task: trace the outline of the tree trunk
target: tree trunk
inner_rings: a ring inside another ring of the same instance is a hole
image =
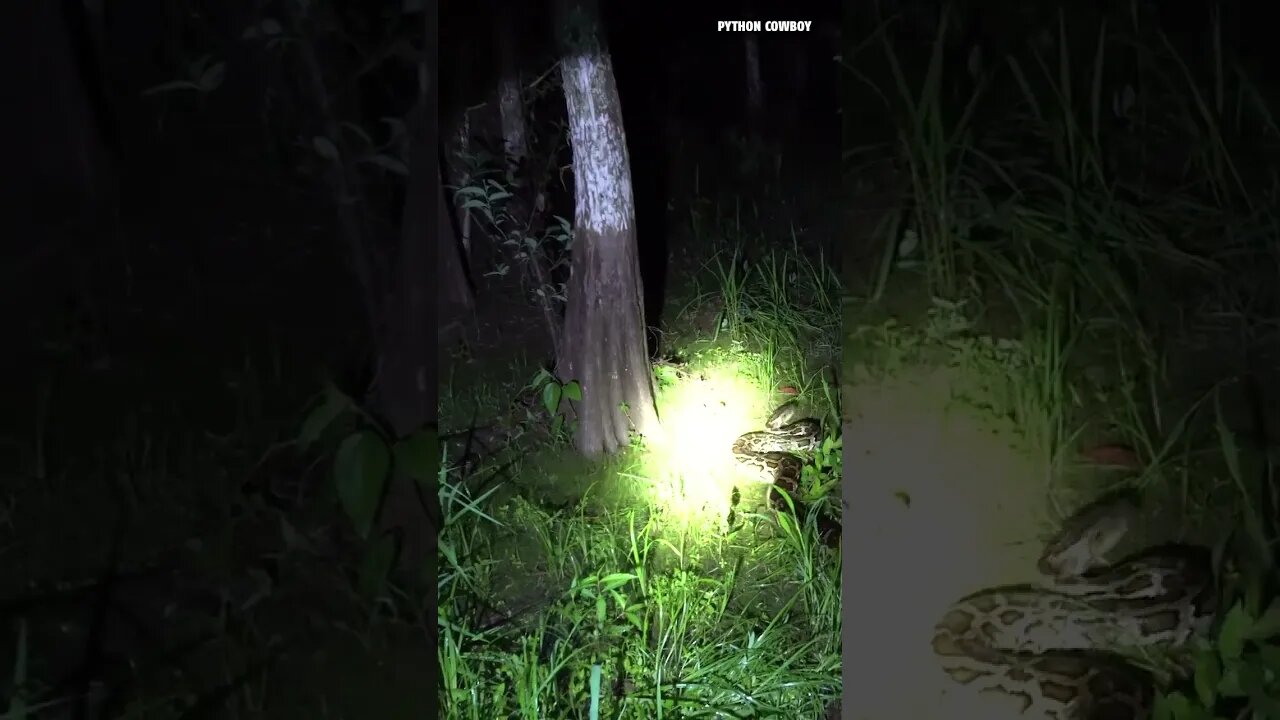
[[[295,44],[303,65],[304,75],[300,80],[309,88],[315,118],[320,132],[338,151],[337,157],[326,158],[326,178],[336,212],[341,237],[346,244],[353,271],[360,287],[368,326],[375,336],[381,331],[380,322],[383,315],[382,276],[374,262],[376,256],[372,251],[372,237],[359,210],[363,203],[361,186],[353,170],[355,163],[341,147],[341,114],[337,106],[339,96],[330,93],[325,78],[325,68],[319,46],[324,40],[321,30],[327,23],[311,14],[322,10],[299,4],[290,4],[294,28],[307,28]]]
[[[742,35],[744,43],[745,59],[746,99],[746,112],[751,134],[760,134],[764,114],[764,83],[760,60],[759,39],[755,33],[749,32]]]
[[[444,180],[447,186],[462,187],[472,184],[474,180],[470,177],[467,160],[474,150],[471,146],[472,126],[472,111],[467,104],[469,96],[455,92],[451,101],[444,105],[439,123],[441,127],[441,148]],[[488,254],[493,250],[492,243],[481,242],[482,248],[477,248],[472,241],[475,227],[469,210],[465,210],[453,202],[453,190],[446,196],[448,209],[456,218],[457,237],[462,247],[462,255],[466,260],[466,266],[471,268],[486,267],[489,260]],[[472,68],[474,49],[466,45],[457,45],[451,52],[451,62],[448,69],[453,87],[466,88],[477,82]]]
[[[645,327],[629,162],[613,70],[598,23],[598,13],[594,0],[563,0],[558,25],[570,42],[561,66],[574,164],[576,206],[573,253],[564,334],[558,369],[562,381],[579,381],[584,396],[577,410],[577,448],[589,458],[609,453],[628,443],[630,429],[645,434],[660,432],[653,398],[651,372],[645,345]]]
[[[498,103],[506,166],[511,177],[515,176],[528,154],[528,134],[519,61],[520,55],[518,43],[519,35],[516,25],[518,16],[510,12],[502,13],[498,21],[498,32],[497,43],[500,66],[498,89]]]
[[[112,173],[107,129],[109,125],[100,79],[92,76],[100,72],[83,8],[73,3],[54,2],[18,3],[0,16],[0,48],[15,71],[8,77],[0,94],[15,110],[5,168],[13,185],[6,184],[5,209],[29,211],[37,223],[52,225],[74,220],[93,227],[109,210],[116,181]]]
[[[432,327],[436,322],[436,279],[431,258],[432,231],[439,228],[431,214],[438,209],[441,195],[439,155],[435,141],[438,91],[432,68],[424,66],[421,70],[420,102],[409,124],[412,140],[409,177],[392,289],[387,297],[385,329],[379,343],[381,366],[372,404],[398,439],[437,424],[438,376]],[[380,530],[397,533],[400,541],[399,570],[412,582],[424,583],[435,574],[434,562],[440,510],[435,482],[419,484],[407,475],[398,471],[391,479],[380,517]],[[425,57],[436,57],[436,10],[428,6]]]
[[[114,171],[110,125],[92,43],[80,4],[49,1],[6,4],[0,14],[0,59],[13,70],[0,83],[0,101],[15,110],[6,114],[4,168],[0,182],[0,220],[9,230],[0,255],[4,285],[33,295],[39,305],[51,305],[73,295],[96,331],[106,322],[98,308],[105,295],[120,294],[112,281],[124,277],[123,267],[115,263],[109,240],[117,207],[117,178]],[[94,356],[105,348],[94,348]],[[7,303],[16,309],[21,303]]]
[[[459,318],[471,315],[474,311],[474,295],[462,258],[462,247],[454,223],[442,177],[438,156],[435,171],[438,184],[434,193],[438,199],[438,215],[436,219],[437,264],[439,269],[439,293],[441,305],[441,331],[456,324]]]
[[[783,122],[784,132],[790,137],[797,137],[796,132],[801,126],[805,110],[810,107],[808,87],[810,80],[810,43],[794,43],[786,46],[788,68],[790,72],[790,97],[783,109],[785,118]]]
[[[443,139],[443,149],[445,164],[442,169],[443,177],[447,180],[446,184],[458,188],[471,184],[472,179],[464,167],[464,158],[471,153],[469,113],[461,110],[455,123],[451,123],[448,136]],[[470,211],[447,202],[450,210],[457,218],[458,237],[464,255],[474,266],[476,254],[471,241],[473,225],[471,221]]]

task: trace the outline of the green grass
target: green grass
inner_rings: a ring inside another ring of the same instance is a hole
[[[833,622],[839,607],[838,566],[807,559],[789,542],[764,551],[741,548],[706,548],[707,538],[687,532],[660,532],[659,519],[640,510],[550,513],[519,499],[493,511],[493,518],[451,516],[441,542],[467,544],[471,558],[441,580],[441,657],[446,717],[584,717],[593,703],[608,717],[684,717],[706,711],[788,711],[818,717],[825,700],[838,696],[839,645]],[[504,609],[516,605],[512,617],[489,629],[478,628],[465,609],[474,596],[500,598]],[[517,558],[497,564],[475,545],[482,534],[490,547],[527,547]],[[513,597],[511,589],[492,586],[505,581],[518,586],[540,588],[536,598]],[[603,693],[592,693],[588,679],[597,665],[607,682]],[[774,570],[747,569],[758,562],[773,565]]]
[[[672,285],[661,360],[654,367],[655,396],[664,431],[599,462],[588,462],[571,451],[571,428],[556,411],[572,398],[536,366],[513,357],[484,367],[458,365],[442,397],[442,419],[448,452],[439,477],[446,526],[441,534],[440,617],[443,718],[673,718],[735,715],[821,717],[840,696],[840,556],[816,543],[816,512],[840,513],[834,495],[840,479],[839,400],[830,372],[838,350],[837,281],[817,254],[793,231],[789,247],[770,241],[765,232],[778,220],[735,199],[693,202]],[[769,412],[786,399],[795,399],[826,425],[828,436],[818,456],[808,459],[803,485],[807,511],[798,518],[769,510],[763,485],[750,480],[729,453],[734,436],[761,427]],[[485,450],[464,464],[458,456],[472,427],[489,428]]]
[[[789,712],[818,718],[825,704],[839,695],[839,559],[815,544],[812,514],[799,526],[766,510],[762,486],[744,484],[727,450],[733,435],[759,426],[772,394],[758,384],[760,356],[729,345],[694,353],[677,368],[659,366],[659,408],[672,441],[651,446],[640,444],[596,467],[564,459],[565,445],[554,446],[503,472],[515,487],[493,486],[488,498],[470,499],[467,481],[447,465],[440,478],[447,523],[440,542],[461,559],[441,581],[441,650],[447,717],[586,717],[593,702],[606,717],[683,717],[706,712]],[[592,694],[588,676],[598,666],[606,683],[603,692]],[[822,472],[839,474],[838,445]],[[485,630],[482,616],[494,613],[503,620]]]

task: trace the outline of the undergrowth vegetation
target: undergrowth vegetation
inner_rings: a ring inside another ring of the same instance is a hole
[[[567,441],[578,390],[533,363],[511,361],[504,371],[460,368],[442,395],[443,451],[439,480],[444,523],[440,536],[439,625],[444,718],[672,718],[751,714],[821,717],[840,695],[840,566],[838,553],[817,543],[817,513],[840,513],[835,497],[840,477],[839,402],[830,368],[838,354],[837,279],[794,235],[789,247],[765,239],[758,209],[704,201],[691,203],[680,262],[690,268],[671,281],[672,317],[663,323],[663,356],[654,366],[655,395],[664,431],[598,464],[575,457]],[[735,436],[760,427],[771,409],[790,399],[824,422],[826,436],[818,453],[806,459],[800,516],[772,511],[765,501],[765,485],[744,475],[729,450]],[[503,192],[490,186],[482,212],[498,217]],[[535,256],[512,259],[532,266],[544,261]],[[480,197],[480,191],[462,189],[458,197]]]
[[[1275,717],[1280,698],[1274,541],[1273,405],[1278,201],[1274,100],[1229,53],[1218,14],[1190,41],[1165,34],[1147,7],[1135,2],[1116,14],[1046,13],[983,66],[962,34],[965,18],[957,5],[942,13],[923,61],[902,53],[888,21],[842,60],[849,77],[894,120],[895,136],[885,144],[851,148],[846,158],[855,176],[864,162],[892,158],[908,200],[877,229],[885,249],[878,265],[866,274],[865,299],[878,300],[908,287],[935,300],[914,328],[892,322],[845,330],[891,354],[917,357],[923,348],[944,349],[949,362],[984,364],[995,412],[1014,418],[1045,457],[1051,479],[1062,476],[1079,448],[1105,441],[1132,451],[1142,466],[1126,480],[1175,515],[1172,540],[1195,538],[1217,548],[1224,609],[1213,635],[1179,683],[1157,703],[1161,718]]]

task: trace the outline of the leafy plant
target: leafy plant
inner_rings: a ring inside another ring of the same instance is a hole
[[[566,284],[560,279],[567,270],[573,243],[573,224],[563,216],[553,215],[548,219],[536,202],[529,207],[527,186],[530,181],[511,176],[506,159],[481,151],[460,152],[462,183],[451,187],[455,202],[461,211],[481,220],[485,231],[496,241],[505,254],[502,260],[484,275],[506,277],[514,266],[519,269],[521,286],[528,290],[541,312],[555,348],[559,347],[560,320],[567,297]]]
[[[1271,718],[1280,716],[1280,644],[1273,641],[1280,633],[1280,600],[1274,600],[1260,613],[1257,608],[1258,595],[1255,590],[1253,597],[1237,600],[1226,613],[1211,646],[1196,652],[1194,667],[1194,693],[1189,695],[1181,691],[1173,691],[1157,698],[1154,716],[1157,720],[1212,720],[1223,717],[1223,706],[1247,704],[1248,710],[1239,712],[1235,717]]]
[[[303,452],[317,442],[328,430],[337,429],[341,435],[333,452],[333,478],[338,501],[358,537],[369,543],[357,582],[363,596],[372,601],[380,593],[393,565],[396,547],[390,535],[375,536],[374,532],[388,484],[395,473],[402,473],[424,487],[436,477],[436,464],[440,455],[439,437],[433,428],[424,428],[404,437],[396,438],[351,398],[331,384],[325,390],[321,400],[303,422],[296,442]]]
[[[541,404],[551,418],[551,434],[556,438],[563,439],[572,433],[572,427],[566,427],[564,403],[581,402],[582,397],[580,384],[575,380],[562,383],[554,374],[542,367],[526,388],[535,391],[540,399]]]

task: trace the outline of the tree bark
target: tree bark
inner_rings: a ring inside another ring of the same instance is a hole
[[[37,304],[49,305],[74,296],[96,334],[103,331],[106,318],[99,305],[126,286],[112,281],[125,277],[123,265],[117,264],[112,243],[119,177],[115,174],[110,121],[96,56],[82,6],[58,1],[7,3],[0,12],[0,61],[13,70],[0,81],[0,101],[15,110],[5,114],[5,172],[0,175],[0,220],[10,232],[0,243],[0,278],[5,286],[36,299]],[[95,358],[106,348],[90,348]],[[16,311],[23,303],[7,302]]]
[[[751,134],[760,134],[764,115],[765,91],[760,59],[759,38],[755,33],[743,33],[745,63],[744,64],[746,84],[746,113]]]
[[[440,322],[440,330],[453,325],[458,318],[471,315],[474,311],[474,293],[463,262],[463,250],[454,223],[442,177],[438,154],[435,170],[438,185],[434,193],[438,199],[437,232],[436,237],[440,287],[441,319],[450,323]]]
[[[383,314],[381,286],[382,278],[374,261],[372,238],[358,210],[363,201],[361,187],[353,171],[354,163],[342,149],[339,111],[336,96],[330,93],[325,80],[325,68],[317,45],[323,41],[320,33],[309,29],[303,31],[296,46],[304,71],[302,82],[306,83],[311,93],[317,126],[338,151],[338,156],[326,159],[326,178],[335,207],[342,239],[346,243],[353,270],[360,288],[368,326],[375,336],[381,332],[380,323]],[[321,25],[310,14],[322,9],[312,10],[303,5],[291,4],[293,24],[295,28],[310,28]]]
[[[518,16],[514,12],[501,13],[498,23],[497,43],[500,66],[499,79],[497,91],[501,127],[503,136],[504,154],[509,175],[514,177],[528,154],[528,132],[519,62],[520,55],[518,42],[520,35],[516,26]]]
[[[558,370],[563,382],[579,381],[583,397],[577,411],[576,446],[588,458],[610,453],[628,443],[631,429],[645,435],[660,431],[653,398],[651,372],[645,342],[645,326],[629,161],[612,64],[604,44],[594,0],[563,0],[559,25],[569,46],[561,65],[575,172],[575,229],[564,334]]]
[[[71,219],[89,226],[96,225],[111,203],[116,180],[112,172],[102,85],[91,75],[100,72],[86,23],[82,6],[54,1],[16,4],[0,16],[0,47],[14,71],[0,87],[0,97],[9,101],[8,106],[22,110],[13,112],[10,142],[6,156],[5,210],[28,211],[35,217],[19,218],[53,226]]]
[[[381,363],[379,378],[373,392],[373,405],[397,439],[437,425],[438,383],[433,326],[437,323],[436,279],[432,270],[433,230],[439,229],[432,212],[438,210],[443,191],[440,185],[439,155],[435,141],[438,93],[434,73],[425,57],[436,57],[436,10],[429,6],[426,10],[426,34],[419,105],[409,123],[413,143],[410,153],[410,172],[391,292],[387,295],[385,328],[379,344]],[[433,576],[440,509],[434,479],[421,485],[403,472],[393,474],[380,517],[380,529],[400,536],[399,569],[410,581],[424,583]]]

